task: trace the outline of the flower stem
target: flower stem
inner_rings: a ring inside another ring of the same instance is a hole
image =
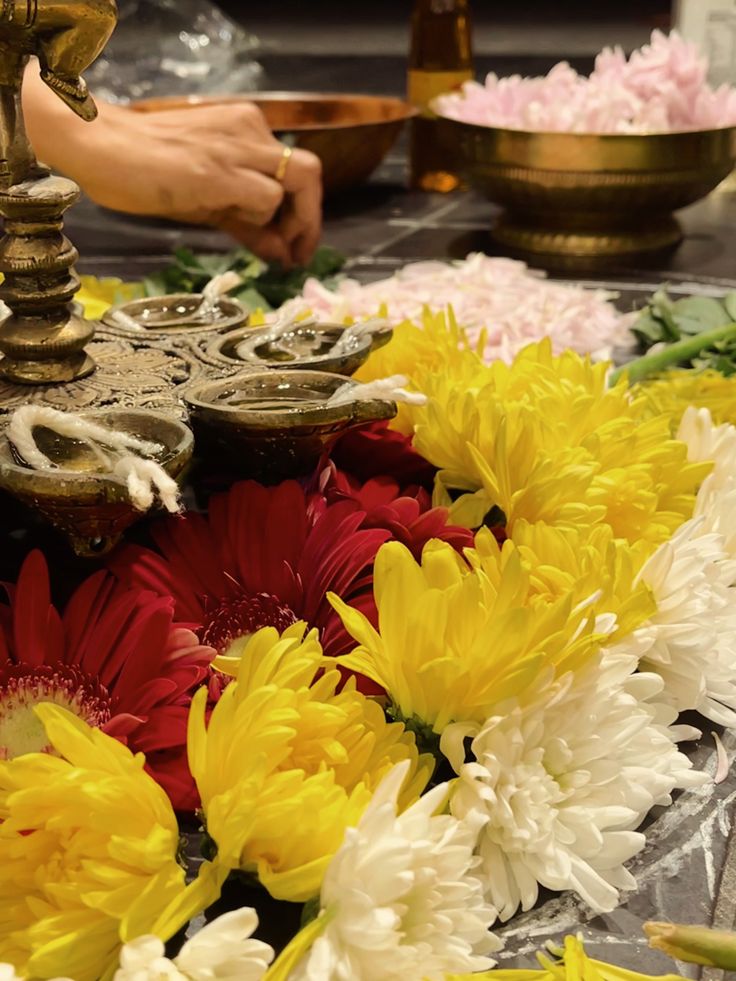
[[[703,927],[655,922],[646,922],[643,929],[649,938],[650,946],[660,950],[672,957],[687,962],[716,967],[729,971],[736,969],[736,934],[724,931],[713,930]]]
[[[649,353],[623,365],[611,373],[609,383],[612,387],[624,374],[628,377],[629,384],[633,384],[650,375],[660,373],[666,369],[680,363],[689,361],[701,352],[719,342],[736,339],[736,323],[731,323],[680,340],[653,353]]]

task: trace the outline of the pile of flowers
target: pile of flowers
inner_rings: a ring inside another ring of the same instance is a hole
[[[404,405],[394,423],[359,431],[342,441],[315,474],[270,487],[244,480],[211,497],[208,510],[153,521],[148,545],[125,544],[58,609],[43,556],[31,553],[0,609],[0,965],[0,978],[130,979],[235,977],[271,981],[434,981],[479,977],[513,981],[516,974],[493,968],[506,920],[537,903],[540,889],[573,892],[590,911],[611,911],[636,883],[625,865],[646,843],[643,821],[652,808],[713,779],[693,768],[681,745],[700,736],[679,714],[694,711],[724,727],[736,724],[736,426],[714,422],[693,384],[656,398],[575,352],[554,353],[548,340],[526,347],[510,362],[487,365],[453,319],[427,313],[423,325],[407,325],[360,370],[364,380],[402,373],[428,403]],[[541,976],[622,979],[627,973],[590,961],[573,937],[557,960],[543,959]],[[184,940],[185,927],[224,892],[249,899]],[[178,835],[202,827],[202,861],[186,863]],[[263,940],[267,916],[292,926],[276,943]]]
[[[487,76],[484,85],[472,81],[465,83],[460,93],[449,93],[438,98],[434,106],[441,115],[477,125],[543,132],[566,132],[602,134],[661,133],[721,128],[736,125],[736,89],[726,84],[714,90],[707,82],[708,63],[695,46],[674,32],[668,35],[655,30],[649,43],[632,53],[628,60],[620,47],[605,49],[597,55],[594,71],[589,77],[581,76],[566,62],[558,63],[545,77],[533,78]]]
[[[569,349],[599,357],[610,357],[613,347],[632,343],[628,330],[634,316],[621,313],[612,302],[613,294],[568,283],[549,281],[540,270],[532,270],[521,261],[475,253],[458,262],[424,261],[407,264],[392,276],[365,284],[345,277],[332,287],[312,277],[307,280],[300,296],[284,305],[281,312],[296,316],[311,313],[327,322],[338,323],[383,316],[394,326],[418,320],[426,309],[439,314],[451,307],[458,322],[462,324],[468,340],[488,363],[499,359],[509,362],[528,344],[549,335],[556,353]]]

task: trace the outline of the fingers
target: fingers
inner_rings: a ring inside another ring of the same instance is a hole
[[[217,107],[217,119],[211,115],[212,106],[189,111],[210,128],[216,121],[225,140],[218,149],[223,172],[235,173],[231,180],[219,182],[219,190],[213,186],[213,211],[233,213],[227,218],[228,226],[236,229],[254,225],[263,227],[271,223],[280,207],[281,213],[276,222],[275,230],[287,246],[288,256],[283,257],[284,264],[306,264],[316,249],[321,233],[322,184],[320,159],[309,151],[294,149],[288,160],[281,183],[273,179],[283,161],[284,146],[271,133],[260,110],[250,103]],[[271,238],[270,253],[283,255],[283,249]],[[221,228],[225,225],[219,218],[215,223]]]
[[[243,224],[266,226],[272,222],[285,199],[284,189],[277,181],[254,171],[235,171],[228,177],[223,175],[219,183],[212,187],[210,202],[217,221],[217,215],[232,215]]]
[[[308,262],[317,246],[320,237],[322,221],[322,169],[320,159],[313,154],[303,150],[295,150],[289,160],[283,182],[284,187],[288,194],[279,224],[279,228],[284,238],[292,246],[292,257],[299,265]]]
[[[296,212],[293,198],[287,204],[278,220],[277,227],[279,233],[287,245],[289,249],[292,262],[299,265],[306,265],[314,253],[319,242],[321,230],[321,217],[318,209],[314,220],[306,221]]]
[[[294,149],[283,169],[284,147],[271,132],[262,113],[253,103],[241,102],[158,112],[140,121],[153,128],[147,137],[161,144],[162,165],[159,169],[166,177],[153,186],[149,196],[158,197],[151,206],[156,213],[209,224],[223,229],[265,258],[289,266],[294,263],[307,264],[320,238],[322,197],[321,164],[316,155],[301,149]],[[178,168],[170,165],[172,159],[178,160]],[[277,181],[274,176],[281,171],[282,180]]]
[[[260,228],[244,222],[235,215],[231,215],[223,218],[218,227],[267,262],[277,262],[287,268],[291,266],[291,257],[290,248],[277,231],[271,228]]]
[[[254,103],[243,101],[226,102],[221,103],[193,105],[159,110],[151,114],[159,121],[185,126],[192,132],[199,131],[207,133],[211,138],[216,136],[234,143],[256,139],[260,142],[277,146],[280,145],[269,127],[263,114]]]
[[[291,260],[299,264],[306,264],[314,253],[320,238],[322,221],[322,171],[320,159],[309,151],[295,149],[289,158],[282,182],[283,189],[287,192],[277,226],[278,232],[289,247]],[[283,146],[278,143],[276,148],[264,147],[258,163],[269,167],[272,174],[276,172],[283,158]]]

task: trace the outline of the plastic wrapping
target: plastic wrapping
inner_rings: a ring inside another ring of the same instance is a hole
[[[92,90],[107,101],[122,103],[144,98],[160,96],[252,91],[258,87],[263,71],[254,57],[258,47],[257,39],[232,21],[218,8],[207,0],[118,0],[119,22],[110,43],[103,54],[85,76]]]

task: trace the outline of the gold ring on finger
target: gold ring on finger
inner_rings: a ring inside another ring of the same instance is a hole
[[[294,150],[289,146],[285,145],[274,176],[276,180],[281,183],[284,180],[289,161]]]

